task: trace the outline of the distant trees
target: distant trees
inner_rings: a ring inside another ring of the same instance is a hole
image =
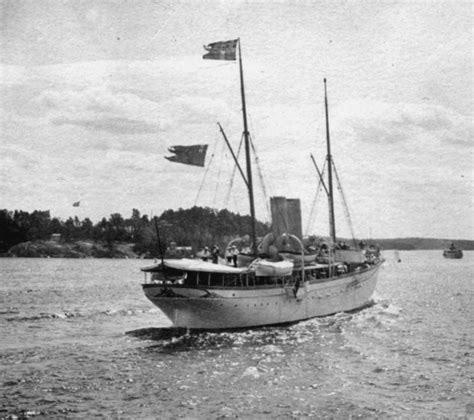
[[[158,251],[157,234],[154,220],[150,220],[147,215],[141,215],[139,210],[133,208],[131,217],[126,219],[119,213],[112,213],[108,219],[104,217],[95,224],[88,218],[81,220],[77,217],[70,217],[64,221],[58,218],[51,218],[49,211],[36,210],[31,213],[19,210],[11,211],[5,209],[0,211],[0,253],[4,253],[13,246],[21,242],[37,240],[49,240],[53,233],[60,234],[63,241],[92,240],[104,243],[111,247],[117,242],[129,242],[134,243],[134,251],[140,254],[157,255]],[[171,241],[183,246],[192,246],[195,250],[217,243],[222,249],[232,238],[249,234],[250,217],[232,213],[227,210],[219,210],[194,206],[190,209],[168,210],[156,219],[163,248],[168,246]],[[263,223],[257,222],[257,235],[261,236],[269,231],[269,227]]]
[[[13,213],[6,210],[0,210],[0,252],[5,252],[12,246],[16,244],[27,240],[26,230],[20,226],[17,221],[15,221],[13,217]]]
[[[232,239],[236,237],[240,237],[248,234],[250,229],[250,217],[237,214],[224,210],[219,210],[194,206],[190,209],[168,210],[163,213],[159,219],[163,235],[168,242],[172,240],[179,244],[187,245],[191,246],[195,249],[199,249],[205,246],[209,246],[215,243],[222,248]],[[269,232],[269,226],[261,222],[257,222],[257,235],[262,236]]]
[[[0,252],[4,252],[14,245],[27,240],[35,240],[47,237],[51,234],[51,219],[49,211],[40,211],[36,210],[31,213],[19,210],[13,212],[4,209],[0,211]]]
[[[5,252],[18,243],[37,240],[49,240],[52,234],[61,234],[61,240],[67,242],[84,240],[97,241],[110,248],[119,242],[133,243],[135,252],[140,255],[158,256],[158,247],[157,234],[154,220],[134,208],[130,218],[124,218],[120,213],[113,213],[108,218],[104,217],[95,224],[88,218],[81,220],[76,216],[63,220],[55,217],[51,218],[50,211],[35,210],[31,213],[20,210],[11,211],[0,208],[0,254]],[[179,246],[191,246],[195,252],[206,246],[218,245],[222,250],[232,239],[248,235],[250,228],[250,217],[233,213],[229,211],[196,206],[189,209],[167,210],[156,219],[163,250],[173,241]],[[443,249],[453,240],[420,238],[399,238],[395,239],[377,239],[383,249],[411,250],[416,249]],[[455,244],[463,250],[474,250],[474,241],[456,240]],[[270,227],[263,223],[257,222],[257,236],[262,236],[270,231]],[[305,242],[315,241],[315,237],[308,237]]]

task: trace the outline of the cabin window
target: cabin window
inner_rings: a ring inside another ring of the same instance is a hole
[[[199,283],[199,276],[197,272],[187,272],[184,278],[184,283],[189,286],[197,286]]]

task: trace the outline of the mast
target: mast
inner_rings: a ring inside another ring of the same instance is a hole
[[[333,245],[336,241],[335,222],[334,209],[333,187],[332,174],[332,158],[330,144],[329,122],[328,111],[327,86],[326,88],[326,78],[324,78],[325,102],[326,126],[327,153],[328,173],[328,193],[329,215],[330,235]]]
[[[164,261],[164,254],[161,242],[157,220],[157,216],[154,216],[154,223],[157,236],[158,250],[159,250],[162,267],[162,269],[165,279],[167,279],[166,271]]]
[[[256,231],[255,212],[253,188],[251,164],[250,151],[250,142],[247,122],[246,107],[244,88],[243,69],[241,51],[240,38],[238,38],[239,52],[239,58],[240,80],[241,88],[242,110],[243,116],[244,136],[247,171],[247,182],[248,188],[250,209],[251,221],[251,238],[253,246],[252,250],[255,256],[257,255],[257,242]]]

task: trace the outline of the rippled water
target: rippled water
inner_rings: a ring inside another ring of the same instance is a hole
[[[169,321],[145,299],[140,286],[142,278],[139,268],[147,262],[132,260],[0,259],[0,392],[0,418],[196,418],[200,419],[235,418],[466,418],[474,416],[472,351],[474,252],[466,252],[463,260],[443,260],[440,251],[399,252],[403,262],[397,264],[392,251],[385,251],[387,261],[381,274],[372,306],[358,312],[316,319],[289,326],[219,333],[186,334],[183,330],[169,330]]]

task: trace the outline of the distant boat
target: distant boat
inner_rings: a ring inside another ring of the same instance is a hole
[[[318,258],[313,250],[306,250],[303,244],[301,231],[301,213],[299,200],[282,197],[272,197],[272,237],[268,236],[259,244],[257,240],[250,154],[252,150],[247,124],[241,56],[239,55],[242,107],[244,127],[243,133],[246,155],[246,176],[234,156],[235,162],[248,189],[250,213],[250,243],[241,247],[237,265],[188,259],[174,260],[162,258],[162,262],[142,269],[145,274],[145,281],[142,285],[146,297],[170,319],[175,327],[194,329],[216,330],[284,324],[361,308],[368,304],[375,289],[379,270],[383,262],[378,249],[370,250],[337,249],[332,178],[333,164],[330,146],[326,81],[324,79],[326,121],[327,155],[327,180],[318,172],[327,194],[329,209],[330,240],[323,253],[322,246]],[[203,58],[226,59],[235,59],[235,51],[239,40],[211,44],[206,48],[211,52]],[[153,273],[162,273],[154,281]],[[153,280],[148,281],[150,273]]]
[[[452,242],[450,246],[450,247],[446,249],[443,251],[443,255],[445,258],[452,259],[459,259],[463,258],[463,251],[460,249],[456,248],[454,244]]]

